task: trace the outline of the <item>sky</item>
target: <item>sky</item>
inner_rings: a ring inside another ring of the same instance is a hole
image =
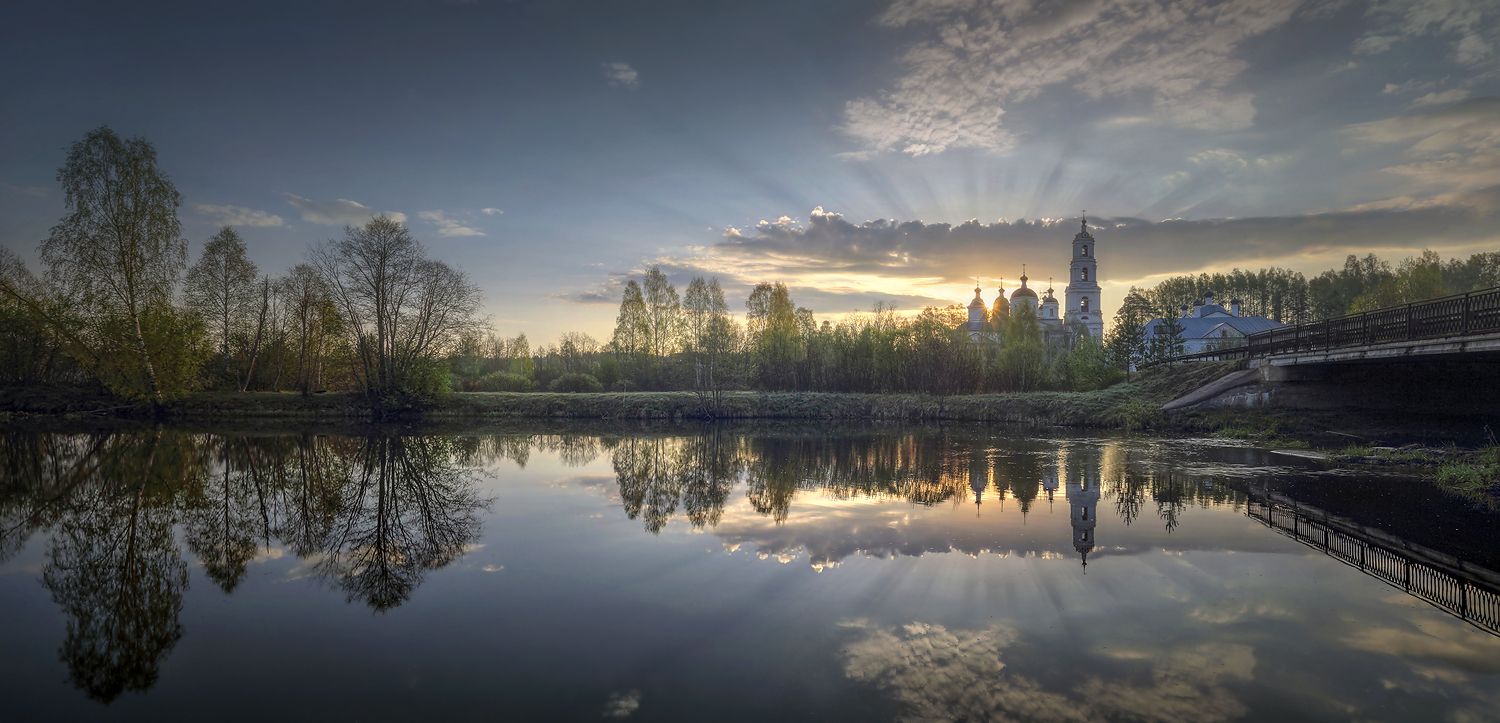
[[[276,275],[306,258],[307,249],[380,212],[403,218],[431,255],[466,271],[482,289],[494,329],[544,343],[575,329],[608,340],[624,280],[658,264],[681,289],[695,275],[719,278],[735,311],[757,281],[786,281],[797,303],[829,316],[885,304],[908,309],[968,302],[977,278],[989,301],[1000,282],[1012,291],[1024,263],[1035,285],[1064,276],[1083,209],[1096,240],[1105,314],[1112,315],[1128,286],[1149,286],[1167,275],[1279,265],[1313,274],[1367,251],[1398,259],[1429,247],[1450,256],[1500,248],[1500,2],[1486,0],[1416,2],[900,0],[760,0],[753,2],[618,0],[402,0],[359,2],[99,2],[10,0],[0,6],[0,243],[29,260],[64,210],[55,175],[69,145],[100,124],[151,141],[184,199],[180,214],[192,258],[221,224],[235,224],[262,270]]]

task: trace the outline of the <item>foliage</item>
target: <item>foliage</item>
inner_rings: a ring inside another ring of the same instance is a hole
[[[188,308],[204,319],[218,348],[224,370],[228,372],[231,362],[231,345],[243,346],[246,341],[246,327],[257,300],[256,280],[259,273],[254,263],[248,259],[245,243],[233,227],[224,226],[207,242],[200,258],[189,269],[185,278],[185,295]]]
[[[1465,458],[1444,463],[1439,467],[1436,478],[1437,485],[1446,492],[1466,499],[1491,510],[1500,510],[1500,446],[1491,445]]]
[[[357,378],[373,405],[404,405],[407,398],[421,399],[447,387],[447,370],[436,363],[452,349],[464,333],[474,330],[480,293],[464,274],[428,257],[404,225],[388,217],[379,215],[361,228],[347,228],[344,238],[322,245],[313,252],[313,267],[317,270],[342,315],[355,352]]]
[[[603,391],[603,385],[592,375],[584,373],[567,373],[552,381],[548,390],[555,392],[583,393],[592,392],[596,393]]]
[[[529,377],[509,372],[495,371],[481,376],[465,387],[465,391],[488,392],[530,392],[535,386],[533,380]]]
[[[157,168],[155,149],[143,139],[124,140],[106,127],[100,127],[72,146],[57,177],[63,188],[66,213],[40,248],[52,291],[67,301],[84,328],[78,336],[98,363],[112,367],[107,384],[129,383],[119,390],[145,388],[145,397],[156,403],[187,390],[160,379],[146,332],[148,315],[166,318],[175,285],[185,263],[186,249],[176,212],[181,198],[170,180]]]

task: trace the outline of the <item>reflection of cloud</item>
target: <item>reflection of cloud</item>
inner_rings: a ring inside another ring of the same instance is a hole
[[[502,571],[506,568],[502,565],[492,564],[487,564],[481,567],[482,572],[493,573]]]
[[[1346,637],[1345,642],[1355,649],[1398,657],[1403,659],[1436,662],[1473,674],[1488,675],[1500,675],[1500,638],[1477,634],[1468,626],[1443,620],[1429,620],[1415,629],[1400,629],[1389,627],[1366,628],[1354,631]]]
[[[1221,602],[1217,604],[1201,606],[1193,609],[1189,614],[1192,619],[1215,625],[1225,625],[1253,619],[1290,619],[1296,617],[1290,610],[1263,602],[1238,601],[1240,602]]]
[[[624,692],[616,692],[611,694],[603,709],[602,716],[608,718],[626,718],[633,714],[640,706],[640,693],[637,689]]]
[[[844,648],[845,672],[850,678],[873,685],[895,700],[908,720],[1069,720],[1126,719],[1153,721],[1224,720],[1245,714],[1246,708],[1223,686],[1228,682],[1249,680],[1256,662],[1253,650],[1245,645],[1213,643],[1136,655],[1114,656],[1122,663],[1150,666],[1150,685],[1132,685],[1124,675],[1108,683],[1094,677],[1073,691],[1047,690],[1036,680],[1007,669],[1003,654],[1021,638],[1018,630],[1000,624],[977,630],[959,630],[920,621],[892,628],[877,628],[861,620],[843,624],[865,635]]]

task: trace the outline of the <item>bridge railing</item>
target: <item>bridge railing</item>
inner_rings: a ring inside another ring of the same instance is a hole
[[[1500,332],[1500,288],[1493,288],[1343,316],[1255,333],[1247,337],[1245,353],[1252,357],[1398,342]]]
[[[1358,526],[1322,511],[1253,491],[1245,509],[1248,516],[1277,531],[1430,604],[1492,634],[1500,635],[1500,589],[1494,582],[1496,575],[1456,559],[1446,562],[1439,560],[1440,555],[1410,543],[1394,545],[1391,539],[1381,540]]]

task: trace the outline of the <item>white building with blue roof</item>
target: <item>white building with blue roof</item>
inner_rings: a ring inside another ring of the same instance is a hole
[[[1182,353],[1189,354],[1211,351],[1243,345],[1250,334],[1282,327],[1281,323],[1265,317],[1241,315],[1241,302],[1237,299],[1231,301],[1228,308],[1215,303],[1213,291],[1208,291],[1202,299],[1196,301],[1192,307],[1183,306],[1181,316],[1176,320],[1182,342]],[[1168,333],[1169,326],[1164,319],[1152,319],[1144,327],[1144,337],[1148,344],[1157,334]]]

